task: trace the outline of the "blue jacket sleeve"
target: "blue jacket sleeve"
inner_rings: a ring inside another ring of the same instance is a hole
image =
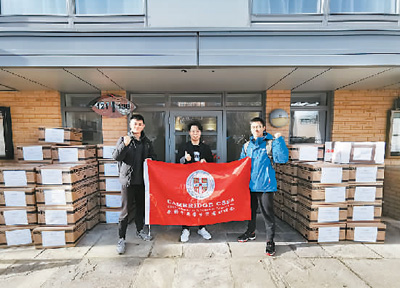
[[[284,163],[288,162],[289,154],[288,149],[286,145],[283,137],[279,137],[273,141],[272,144],[272,154],[274,163]]]

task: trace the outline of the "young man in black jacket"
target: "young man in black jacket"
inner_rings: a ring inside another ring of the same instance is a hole
[[[143,166],[144,160],[148,158],[155,159],[155,153],[151,141],[145,135],[143,131],[145,125],[143,116],[139,114],[131,115],[129,124],[130,130],[127,136],[120,137],[116,145],[116,148],[113,153],[113,158],[118,161],[119,175],[119,180],[122,186],[121,190],[122,198],[122,207],[119,219],[119,240],[117,246],[117,252],[122,255],[125,251],[125,240],[128,221],[129,211],[135,210],[134,217],[137,231],[136,235],[143,240],[150,241],[151,237],[143,231],[145,210],[145,190],[143,174]]]
[[[213,158],[212,153],[210,147],[201,141],[201,133],[203,129],[201,124],[197,121],[194,121],[188,124],[188,128],[190,137],[190,141],[189,141],[184,144],[179,148],[177,158],[177,162],[183,164],[198,162],[204,163],[205,162],[213,162]],[[182,233],[180,238],[181,242],[188,242],[190,233],[189,226],[182,226]],[[198,226],[198,234],[202,236],[205,240],[210,240],[212,236],[206,229],[205,226]]]

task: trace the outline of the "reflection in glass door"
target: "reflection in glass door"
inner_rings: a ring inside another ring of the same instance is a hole
[[[222,111],[206,111],[202,112],[198,111],[171,111],[169,123],[170,129],[170,162],[176,162],[176,155],[178,150],[181,145],[190,140],[188,132],[187,126],[191,121],[196,120],[200,122],[203,127],[202,136],[202,140],[205,144],[209,145],[215,158],[215,162],[225,162],[226,158],[223,151],[222,134]]]

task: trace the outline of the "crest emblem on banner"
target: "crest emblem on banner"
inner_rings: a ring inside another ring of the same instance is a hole
[[[196,199],[201,200],[205,199],[212,195],[214,191],[215,186],[215,182],[213,176],[209,173],[205,171],[201,170],[197,170],[189,175],[186,181],[186,189],[189,194],[192,197]]]

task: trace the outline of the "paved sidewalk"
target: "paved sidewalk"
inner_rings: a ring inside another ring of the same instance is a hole
[[[117,231],[116,225],[101,224],[86,234],[77,247],[56,249],[38,250],[32,247],[4,249],[0,251],[0,287],[22,287],[26,288],[43,287],[183,287],[355,287],[400,287],[400,222],[385,218],[387,226],[386,244],[366,244],[346,242],[331,244],[309,244],[294,230],[284,222],[277,219],[277,252],[275,257],[264,256],[265,243],[263,230],[257,232],[257,240],[246,243],[236,243],[237,236],[246,229],[243,221],[207,226],[213,237],[211,241],[203,240],[197,233],[196,229],[192,229],[189,242],[184,244],[179,242],[180,226],[152,226],[153,242],[144,242],[134,236],[134,223],[128,229],[126,254],[121,256],[116,253]],[[260,214],[257,226],[263,228]]]

